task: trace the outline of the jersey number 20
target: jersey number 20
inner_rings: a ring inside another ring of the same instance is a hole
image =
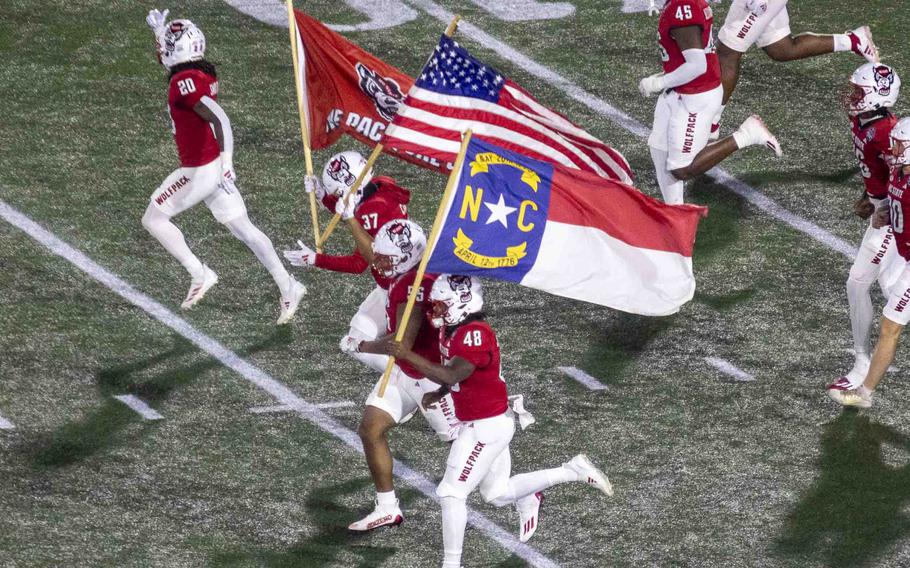
[[[196,87],[192,78],[187,78],[177,82],[178,89],[181,95],[186,95],[196,91]]]

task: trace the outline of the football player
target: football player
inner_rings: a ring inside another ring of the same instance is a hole
[[[684,182],[707,171],[741,148],[752,145],[766,145],[780,157],[782,153],[778,142],[757,115],[750,116],[732,136],[708,144],[711,123],[721,104],[723,93],[713,35],[713,14],[705,0],[667,0],[659,18],[658,44],[664,71],[640,80],[639,91],[646,97],[658,94],[652,131],[648,142],[658,181],[664,201],[670,204],[683,204]]]
[[[421,404],[424,394],[440,390],[439,385],[427,379],[407,361],[398,361],[392,370],[384,396],[379,397],[379,381],[368,397],[358,432],[377,493],[375,509],[365,517],[349,526],[351,531],[367,531],[384,526],[400,524],[404,519],[393,487],[393,462],[388,443],[388,431],[409,419],[418,409],[436,433],[445,443],[455,439],[460,424],[454,412],[450,395],[444,394],[433,408],[425,408]],[[387,345],[402,318],[411,289],[415,284],[418,266],[426,247],[426,238],[420,226],[410,220],[393,220],[379,227],[372,244],[373,268],[390,281],[386,306],[386,335],[374,340],[354,340],[342,345],[345,351],[351,353],[366,353],[387,356]],[[430,306],[428,300],[435,276],[427,274],[418,284],[417,300],[405,331],[403,343],[428,360],[439,361],[438,335],[425,318]]]
[[[146,20],[155,34],[158,60],[169,72],[168,101],[174,136],[180,160],[180,167],[170,174],[153,194],[142,219],[143,226],[173,256],[181,263],[191,276],[191,287],[181,307],[187,310],[198,303],[218,280],[216,273],[197,258],[186,244],[183,234],[170,219],[200,202],[205,203],[217,220],[228,228],[233,235],[247,245],[271,274],[281,293],[280,313],[277,324],[289,323],[307,290],[287,272],[268,237],[251,222],[243,200],[236,186],[236,176],[232,162],[234,148],[231,124],[225,112],[217,102],[219,87],[215,67],[204,58],[206,43],[202,31],[189,20],[178,19],[165,23],[169,11],[150,10]]]
[[[895,71],[888,65],[865,63],[851,75],[849,96],[845,102],[852,125],[852,138],[864,184],[864,191],[854,205],[855,213],[863,219],[870,218],[887,198],[891,163],[890,134],[898,119],[889,111],[898,99],[901,82]],[[873,320],[873,309],[870,291],[873,284],[877,279],[885,296],[903,267],[894,244],[894,236],[889,225],[875,229],[870,221],[847,279],[847,293],[855,355],[854,366],[848,373],[825,388],[832,399],[838,400],[845,391],[859,386],[866,376],[870,361],[870,339]]]
[[[305,183],[308,192],[314,192],[321,203],[330,211],[337,211],[346,219],[354,234],[357,247],[351,254],[343,256],[318,254],[299,240],[300,249],[284,251],[284,255],[294,266],[313,267],[348,273],[362,273],[371,265],[373,240],[381,226],[392,220],[408,218],[409,191],[397,185],[393,179],[381,176],[373,177],[371,171],[366,174],[360,187],[354,189],[353,184],[366,165],[363,156],[353,150],[333,155],[324,166],[321,184],[317,176],[306,176]],[[371,272],[377,286],[364,300],[351,320],[348,333],[341,341],[342,348],[350,342],[375,339],[384,333],[386,322],[385,308],[390,280],[373,267]],[[388,359],[387,355],[353,352],[355,358],[378,372],[384,372]],[[344,195],[352,190],[347,209],[344,211]]]
[[[871,407],[873,393],[893,360],[901,333],[910,320],[910,225],[905,224],[910,220],[910,118],[903,118],[894,125],[890,133],[891,151],[894,161],[888,188],[888,198],[873,215],[873,227],[879,227],[890,222],[897,250],[900,256],[901,272],[895,283],[891,287],[881,320],[880,333],[868,370],[862,384],[855,388],[844,391],[835,399],[843,405],[864,408]]]
[[[413,367],[423,376],[444,388],[424,395],[422,406],[433,407],[444,394],[451,397],[457,418],[463,423],[450,450],[443,479],[435,490],[442,506],[444,555],[443,568],[460,568],[467,515],[466,499],[478,486],[484,500],[498,507],[529,500],[539,503],[538,493],[557,484],[582,481],[611,496],[614,492],[606,476],[582,453],[560,467],[512,476],[509,445],[515,430],[513,415],[509,409],[506,384],[501,376],[500,350],[495,333],[484,317],[482,287],[475,277],[442,274],[433,283],[429,297],[432,308],[431,323],[439,329],[438,338],[442,362],[426,358],[404,343],[392,342],[389,346],[390,354]]]
[[[739,77],[742,56],[753,44],[763,49],[774,61],[792,61],[835,52],[854,52],[872,63],[878,63],[878,53],[869,28],[862,26],[843,34],[823,35],[808,33],[791,36],[786,0],[733,0],[723,26],[718,35],[718,53],[724,91],[722,104],[716,115],[712,125],[712,138],[719,136],[719,125],[723,111],[735,88]]]

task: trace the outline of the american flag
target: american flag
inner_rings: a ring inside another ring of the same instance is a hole
[[[461,133],[470,128],[476,137],[537,159],[591,172],[603,177],[626,183],[632,183],[632,170],[621,153],[594,137],[561,115],[539,103],[526,91],[492,67],[471,56],[466,49],[444,34],[433,54],[410,90],[397,115],[386,129],[382,143],[390,149],[436,163],[442,169],[445,163],[453,163],[460,148]]]

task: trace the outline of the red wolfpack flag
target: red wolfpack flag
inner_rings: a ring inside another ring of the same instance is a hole
[[[592,173],[599,177],[632,184],[632,170],[622,154],[576,125],[560,114],[541,104],[529,93],[494,69],[475,58],[464,48],[447,36],[442,36],[433,54],[404,101],[381,141],[386,147],[399,151],[402,158],[412,160],[418,154],[442,164],[453,162],[460,149],[462,131],[472,129],[475,138],[542,161]]]
[[[335,143],[342,134],[347,134],[371,146],[375,146],[382,136],[388,123],[396,113],[413,83],[412,79],[396,68],[382,61],[331,30],[317,20],[295,9],[298,33],[299,71],[312,149],[322,149]]]

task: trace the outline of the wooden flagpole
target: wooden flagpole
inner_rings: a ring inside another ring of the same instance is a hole
[[[460,176],[468,146],[473,132],[469,129],[463,135],[460,151],[456,159],[452,172],[449,176],[446,188],[438,209],[428,240],[426,250],[418,266],[414,283],[411,288],[407,303],[401,320],[398,324],[395,339],[396,343],[402,341],[408,322],[412,314],[418,291],[425,273],[426,267],[435,248],[444,219],[446,207],[455,188],[456,183]],[[394,357],[390,357],[383,375],[379,390],[379,397],[383,398],[395,361]]]
[[[377,144],[367,161],[366,165],[352,187],[355,188],[360,187],[366,172],[370,170],[383,149],[383,144]],[[330,236],[334,231],[340,220],[340,215],[336,213],[330,221],[321,239],[317,243],[317,249],[321,249]],[[456,15],[446,29],[445,34],[448,37],[452,37],[457,29],[457,25],[461,18],[461,15]],[[349,191],[344,198],[344,207],[346,208],[349,201],[350,195],[354,191]]]
[[[287,0],[288,19],[294,74],[294,80],[297,97],[297,103],[307,176],[313,176],[313,167],[308,125],[303,102],[303,86],[300,79],[299,70],[298,35],[292,0]],[[321,253],[319,224],[318,222],[317,205],[315,193],[309,192],[309,198],[314,236],[316,243],[316,250]]]

